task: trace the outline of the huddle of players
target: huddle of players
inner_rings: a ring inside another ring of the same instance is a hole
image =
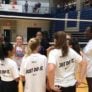
[[[0,44],[0,92],[18,92],[18,82],[20,78],[23,81],[25,81],[24,92],[46,92],[46,85],[48,90],[48,92],[76,92],[76,85],[80,85],[85,77],[87,66],[87,62],[88,58],[85,57],[85,59],[83,58],[85,55],[83,55],[83,57],[71,48],[67,42],[67,35],[65,32],[59,31],[55,33],[55,42],[54,47],[53,49],[49,51],[49,53],[47,57],[46,56],[39,53],[40,43],[39,39],[35,38],[31,38],[29,41],[25,51],[24,50],[25,54],[23,57],[21,53],[20,55],[18,51],[19,57],[15,55],[18,60],[22,60],[21,66],[20,67],[20,72],[16,63],[12,58],[15,52],[15,50],[12,44],[8,43]],[[80,72],[80,78],[77,80],[75,75],[76,65],[79,64],[80,64],[81,67]],[[20,50],[20,46],[17,48],[17,46],[14,47],[18,49],[19,50]],[[47,85],[46,84],[46,77],[47,79]]]

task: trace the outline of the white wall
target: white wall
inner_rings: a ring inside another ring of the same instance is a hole
[[[49,22],[50,21],[38,20],[18,20],[17,23],[17,27],[16,28],[17,32],[15,33],[23,35],[24,39],[25,42],[27,39],[27,27],[41,27],[42,31],[45,31],[43,30],[48,31],[49,29],[49,25],[50,27]]]
[[[30,27],[39,27],[43,30],[41,31],[48,31],[50,26],[50,22],[49,21],[41,20],[24,20],[20,19],[16,20],[12,19],[11,20],[7,19],[3,19],[1,20],[0,18],[0,26],[1,24],[0,29],[0,33],[3,34],[3,29],[11,29],[11,31],[12,39],[10,40],[15,41],[16,34],[17,35],[23,35],[24,39],[24,41],[27,41],[27,28]],[[10,24],[10,26],[5,26],[7,23],[8,21]]]

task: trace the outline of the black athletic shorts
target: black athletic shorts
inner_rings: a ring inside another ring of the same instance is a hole
[[[76,92],[76,85],[72,86],[66,87],[59,87],[61,91],[59,92]],[[50,90],[52,91],[48,91],[51,92],[57,92],[53,90]]]
[[[14,81],[8,81],[10,82],[5,81],[1,81],[2,85],[2,89],[3,91],[1,92],[18,92],[18,82]]]

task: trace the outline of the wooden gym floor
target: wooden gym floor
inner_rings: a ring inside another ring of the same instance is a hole
[[[77,89],[76,88],[77,92],[88,92],[88,89],[87,84],[84,84],[80,85]],[[19,92],[23,92],[23,88],[21,82],[19,84]]]
[[[86,84],[82,84],[84,85],[80,85],[77,89],[76,88],[77,92],[88,92],[88,88]]]

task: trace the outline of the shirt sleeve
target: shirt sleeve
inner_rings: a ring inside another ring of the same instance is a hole
[[[14,64],[12,68],[12,71],[14,79],[18,78],[19,77],[19,73],[17,64],[14,62]]]
[[[48,62],[47,61],[47,57],[45,55],[44,60],[45,63],[44,66],[46,70],[46,75],[47,73],[47,66]]]
[[[56,61],[57,57],[55,52],[54,51],[53,49],[52,52],[51,50],[48,56],[48,63],[51,63],[56,65]]]
[[[27,58],[26,57],[22,59],[22,61],[20,69],[20,75],[25,76],[25,72],[26,60]]]
[[[84,52],[83,54],[83,60],[87,61],[86,62],[90,61],[90,60],[86,54]]]
[[[89,57],[92,57],[92,41],[89,41],[85,48],[83,50],[85,54]]]
[[[47,68],[47,57],[44,57],[45,64],[46,70]]]
[[[82,61],[82,56],[75,51],[73,50],[72,54],[76,62],[79,63]]]

